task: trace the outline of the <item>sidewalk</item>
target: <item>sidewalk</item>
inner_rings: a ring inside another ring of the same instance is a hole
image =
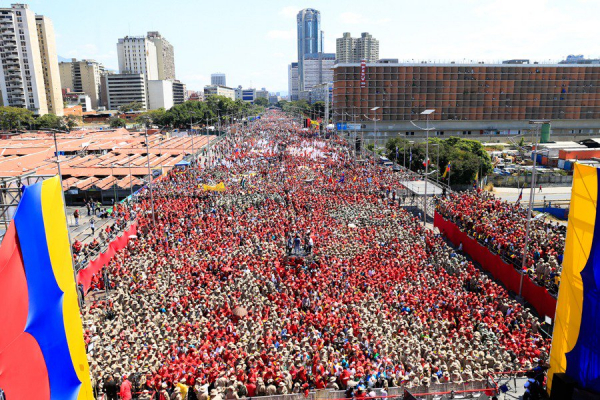
[[[77,240],[84,244],[92,242],[94,237],[98,238],[100,231],[105,229],[107,225],[112,226],[115,221],[111,218],[101,218],[98,216],[88,216],[86,206],[76,207],[72,207],[67,207],[67,218],[71,241],[74,242]],[[75,209],[79,209],[79,225],[75,225],[75,219],[73,215]],[[90,228],[90,220],[93,218],[95,222],[95,233],[93,236]]]

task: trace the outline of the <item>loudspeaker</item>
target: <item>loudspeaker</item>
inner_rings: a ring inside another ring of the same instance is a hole
[[[552,400],[563,400],[572,399],[573,393],[577,383],[574,379],[568,376],[564,373],[555,373],[553,376],[551,393],[549,398]]]

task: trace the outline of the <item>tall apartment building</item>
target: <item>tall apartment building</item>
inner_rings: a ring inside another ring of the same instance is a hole
[[[304,74],[304,57],[306,54],[323,53],[323,33],[321,30],[320,11],[309,8],[300,11],[297,15],[297,29],[298,65],[299,87],[300,91],[305,90],[303,86]]]
[[[158,73],[158,80],[175,80],[176,78],[173,46],[157,31],[152,31],[147,33],[147,38],[154,43],[156,49]]]
[[[52,21],[48,18],[37,14],[35,18],[36,21],[37,35],[39,43],[44,80],[44,84],[48,106],[48,112],[61,116],[63,115],[63,102],[61,88],[60,75],[58,65],[58,57],[56,51],[55,35]]]
[[[155,42],[144,36],[138,37],[127,36],[118,40],[117,49],[120,74],[144,74],[146,81],[159,79],[159,71],[157,51]]]
[[[86,94],[90,97],[91,105],[92,109],[97,110],[99,105],[106,105],[101,103],[101,77],[105,72],[103,65],[93,60],[79,60],[73,59],[69,62],[63,62],[59,63],[60,79],[62,89],[69,89],[74,92],[82,92]]]
[[[298,99],[299,86],[298,69],[298,62],[293,62],[288,65],[288,94],[290,101],[297,101]]]
[[[173,82],[173,102],[175,105],[180,104],[188,100],[189,99],[188,94],[188,92],[185,84],[177,80],[176,80],[174,81]]]
[[[308,54],[304,56],[304,64],[303,91],[310,91],[314,86],[325,83],[332,82],[333,80],[333,67],[335,63],[336,54],[332,53],[318,53],[314,54]]]
[[[26,108],[38,115],[42,115],[51,112],[59,115],[63,114],[61,89],[55,45],[54,32],[50,20],[42,16],[37,16],[24,4],[14,4],[9,8],[0,8],[0,30],[2,37],[0,44],[0,88],[3,105],[8,106]]]
[[[342,38],[336,39],[336,59],[338,63],[360,63],[362,59],[371,62],[376,62],[379,58],[379,41],[370,34],[368,33],[362,33],[359,38],[352,38],[349,32],[344,33]]]
[[[429,133],[438,135],[461,134],[471,135],[502,134],[517,134],[530,129],[528,121],[534,119],[551,119],[554,133],[570,133],[580,130],[584,133],[600,131],[600,64],[414,64],[404,63],[388,64],[372,63],[366,65],[366,71],[362,71],[359,63],[347,64],[337,64],[334,68],[333,108],[337,115],[354,115],[368,131],[374,124],[364,116],[381,120],[377,125],[378,131],[402,135],[420,133],[410,122],[418,119],[424,109],[436,109],[431,115],[436,131]]]
[[[147,86],[144,74],[109,74],[102,77],[106,85],[107,99],[108,109],[114,110],[119,108],[121,106],[134,102],[138,102],[142,104],[144,109],[148,109],[147,97]]]
[[[211,85],[213,86],[217,85],[218,86],[227,86],[226,83],[226,74],[222,73],[215,73],[211,74]]]

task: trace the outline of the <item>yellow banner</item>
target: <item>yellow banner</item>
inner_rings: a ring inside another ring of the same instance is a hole
[[[214,185],[203,185],[203,189],[206,191],[216,191],[221,192],[226,190],[225,186],[223,182],[218,183],[220,184]]]

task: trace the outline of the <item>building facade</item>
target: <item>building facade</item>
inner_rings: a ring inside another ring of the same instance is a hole
[[[226,87],[227,86],[226,81],[226,74],[222,73],[214,73],[212,74],[211,75],[211,85],[216,86],[214,85]]]
[[[146,81],[144,74],[110,74],[105,76],[107,96],[108,109],[115,110],[124,105],[134,102],[138,102],[142,104],[144,109],[148,108],[147,100]]]
[[[288,94],[290,101],[297,101],[298,99],[299,86],[298,67],[298,62],[294,62],[288,65]]]
[[[167,109],[171,108],[174,104],[173,82],[169,80],[153,80],[148,82],[148,109],[151,110],[162,108]]]
[[[61,88],[60,75],[58,65],[58,58],[56,48],[54,28],[51,19],[41,15],[36,15],[36,23],[37,35],[39,44],[44,81],[44,85],[48,107],[48,112],[61,116],[63,115],[63,102]]]
[[[177,80],[176,80],[172,82],[173,90],[173,103],[176,105],[181,104],[186,101],[188,100],[188,92],[185,84]]]
[[[204,87],[204,98],[211,96],[217,95],[226,97],[232,100],[236,99],[235,93],[235,89],[228,87],[220,85],[210,85]]]
[[[47,20],[38,28],[35,14],[24,4],[14,4],[9,8],[0,8],[0,29],[2,33],[2,40],[0,44],[0,88],[3,105],[28,109],[37,115],[42,115],[53,111],[62,116],[62,98],[60,102],[60,111],[56,110],[54,90],[57,83],[60,98],[60,84],[57,63],[56,52],[54,48],[54,35],[51,29],[45,30]],[[44,66],[50,69],[45,76]],[[52,95],[49,100],[47,93]],[[40,30],[44,36],[40,37]],[[40,48],[41,43],[45,48]]]
[[[550,119],[554,130],[571,129],[600,129],[600,65],[526,64],[386,64],[372,63],[366,65],[366,70],[362,74],[360,64],[337,64],[334,69],[333,109],[337,115],[354,115],[368,131],[374,124],[366,117],[378,119],[377,130],[413,135],[417,130],[411,122],[418,119],[424,109],[436,109],[430,116],[438,136],[450,133],[475,134],[517,134],[530,129],[528,121],[534,119]]]
[[[69,89],[74,92],[82,92],[87,94],[90,98],[91,104],[91,108],[96,110],[101,104],[101,77],[105,72],[103,65],[93,60],[79,60],[73,59],[69,62],[63,62],[59,63],[60,79],[62,89]]]
[[[379,41],[370,34],[368,33],[362,33],[359,38],[352,38],[349,32],[344,33],[342,38],[336,39],[336,59],[338,63],[359,63],[363,60],[365,60],[369,63],[376,62],[379,58]]]
[[[158,80],[175,80],[176,78],[174,56],[174,48],[158,31],[152,31],[147,33],[147,39],[154,43],[156,49]]]
[[[304,56],[304,64],[303,91],[310,91],[314,86],[325,83],[332,82],[333,80],[333,67],[335,64],[335,59],[336,55],[333,53],[317,53],[315,54],[308,54]]]
[[[147,81],[159,79],[159,71],[157,51],[155,43],[146,37],[133,37],[127,36],[118,40],[117,49],[120,74],[144,74]]]
[[[321,23],[320,12],[317,10],[308,8],[300,11],[297,15],[297,37],[298,59],[299,90],[304,90],[303,84],[304,76],[304,56],[308,54],[321,53],[323,52],[323,33],[321,29]]]
[[[265,89],[267,88],[263,88],[259,90],[256,90],[256,98],[264,98],[268,100],[269,98],[269,91]]]
[[[256,96],[256,89],[252,88],[248,89],[244,89],[240,86],[237,86],[239,87],[235,89],[235,100],[241,100],[247,102],[254,102],[257,97]]]

